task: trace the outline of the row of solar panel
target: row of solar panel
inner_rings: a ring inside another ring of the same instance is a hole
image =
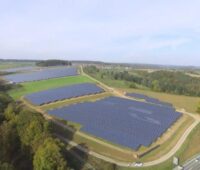
[[[169,107],[173,107],[173,105],[169,103],[165,102],[163,102],[155,98],[150,97],[142,94],[134,93],[126,93],[127,96],[140,99],[143,99],[147,102],[155,104],[164,106]]]
[[[47,111],[49,114],[62,119],[72,121],[78,123],[82,125],[82,131],[98,137],[99,137],[117,144],[132,148],[136,150],[142,145],[144,146],[148,146],[164,133],[181,115],[180,113],[176,112],[174,108],[168,107],[164,107],[160,105],[156,105],[148,103],[135,101],[121,98],[117,97],[109,97],[104,99],[93,102],[89,102],[81,103],[61,108]]]
[[[96,85],[91,83],[82,83],[84,84],[79,84],[67,86],[62,87],[53,89],[51,89],[35,93],[30,94],[24,97],[36,105],[41,105],[53,102],[60,100],[68,99],[86,95],[94,94],[103,92],[104,90]]]
[[[5,76],[3,77],[8,81],[14,83],[19,83],[31,81],[36,81],[48,79],[61,77],[70,76],[74,76],[78,74],[77,72],[77,68],[71,67],[59,67],[61,68],[56,68],[44,69],[32,72],[24,73],[13,74]]]
[[[40,69],[40,67],[28,66],[24,67],[11,68],[2,70],[0,71],[7,72],[19,72],[30,71],[38,69]]]

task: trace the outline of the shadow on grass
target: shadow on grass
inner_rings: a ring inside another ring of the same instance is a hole
[[[70,142],[73,141],[73,138],[76,131],[76,129],[73,125],[69,125],[67,121],[65,121],[65,125],[69,127],[72,130],[68,130],[68,129],[63,127],[58,124],[54,123],[56,122],[51,122],[51,130],[55,137],[59,138],[65,145],[66,150],[65,155],[67,162],[71,169],[78,170],[94,170],[94,168],[88,166],[87,162],[88,160],[88,152],[89,150],[86,144],[82,143],[72,147],[71,145],[70,147]]]

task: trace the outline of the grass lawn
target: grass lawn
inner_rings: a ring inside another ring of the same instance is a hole
[[[83,83],[88,82],[92,82],[92,80],[84,76],[78,75],[80,76],[75,76],[59,78],[45,80],[32,82],[21,83],[22,87],[15,89],[11,90],[9,93],[9,95],[13,97],[14,99],[18,99],[22,96],[32,93],[36,92],[53,88],[60,87],[67,85]]]
[[[197,126],[192,132],[187,139],[184,144],[181,148],[176,155],[177,156],[179,157],[181,163],[183,163],[189,159],[193,156],[200,153],[200,122]]]
[[[116,170],[172,170],[173,169],[172,160],[173,159],[170,159],[165,162],[156,166],[148,167],[133,168],[124,168],[120,167]]]

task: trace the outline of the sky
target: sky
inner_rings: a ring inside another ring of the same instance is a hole
[[[90,60],[110,62],[139,63],[173,65],[189,65],[200,66],[200,0],[100,0],[4,0],[0,0],[0,58],[9,59],[51,59],[51,58],[71,60]]]

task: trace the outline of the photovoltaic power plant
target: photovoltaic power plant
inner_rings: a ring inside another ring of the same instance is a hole
[[[44,69],[32,72],[26,73],[13,74],[5,76],[3,77],[7,80],[14,83],[19,83],[31,81],[36,81],[48,79],[62,77],[69,76],[73,76],[77,75],[77,68],[71,67],[68,68],[66,67],[54,68]]]
[[[2,70],[2,71],[7,72],[20,72],[33,70],[38,68],[40,67],[28,66],[27,67],[23,67],[11,68]]]
[[[141,146],[148,146],[154,142],[159,137],[181,116],[181,113],[175,111],[175,109],[171,107],[165,107],[148,103],[136,101],[131,100],[117,97],[109,97],[104,99],[93,102],[89,102],[81,103],[51,110],[48,111],[49,114],[53,116],[61,119],[70,121],[78,123],[82,125],[81,131],[85,132],[89,134],[106,140],[116,144],[131,148],[137,150]]]
[[[173,107],[173,105],[169,103],[165,102],[163,102],[155,98],[149,97],[145,95],[137,93],[126,93],[127,96],[139,99],[143,99],[147,102],[155,104],[164,106],[169,107]]]
[[[26,100],[27,98],[32,103],[36,105],[41,105],[53,102],[60,100],[68,99],[82,96],[87,95],[95,94],[99,93],[104,92],[104,90],[96,85],[91,83],[82,83],[84,84],[79,84],[67,86],[62,87],[53,89],[51,89],[35,93],[25,96]]]

